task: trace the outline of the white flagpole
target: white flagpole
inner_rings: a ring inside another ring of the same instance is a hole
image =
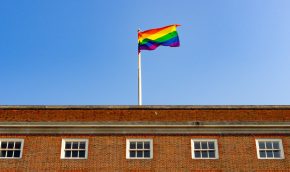
[[[140,52],[138,48],[138,105],[141,106],[142,104],[142,86],[141,71],[141,50]],[[138,29],[138,32],[140,32],[140,29]]]
[[[141,52],[139,52],[138,55],[138,105],[142,105],[142,86],[141,71]]]

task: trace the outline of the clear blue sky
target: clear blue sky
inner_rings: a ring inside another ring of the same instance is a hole
[[[24,0],[8,0],[0,2],[0,105],[137,105],[137,28],[145,30],[172,24],[182,24],[178,31],[182,47],[177,48],[161,47],[154,51],[142,51],[143,105],[247,105],[290,104],[290,0],[203,0],[148,0],[144,1],[128,0]]]

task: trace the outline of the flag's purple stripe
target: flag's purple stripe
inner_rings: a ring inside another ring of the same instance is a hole
[[[158,43],[157,43],[153,41],[149,41],[145,44],[141,45],[139,45],[139,50],[153,50],[157,48],[158,46],[163,45],[163,46],[178,47],[180,45],[179,40],[179,38],[178,37],[174,37],[174,38],[168,40],[164,42]]]
[[[146,45],[148,44],[139,46],[139,50],[152,50],[156,49],[159,45]]]

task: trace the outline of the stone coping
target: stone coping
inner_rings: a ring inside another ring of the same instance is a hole
[[[268,135],[271,134],[290,135],[290,122],[272,122],[264,123],[242,122],[237,123],[215,122],[203,122],[199,123],[192,121],[190,122],[161,122],[157,123],[139,122],[126,122],[128,123],[120,122],[96,123],[89,122],[87,123],[82,122],[80,123],[67,123],[59,122],[61,123],[47,122],[20,122],[22,123],[10,122],[12,123],[6,122],[0,123],[0,132],[2,135],[11,134],[22,134],[26,135],[37,134],[102,134],[108,135],[117,134],[154,134],[152,135],[161,134],[183,134],[181,135],[190,134],[230,134],[234,135],[247,134],[264,134]]]

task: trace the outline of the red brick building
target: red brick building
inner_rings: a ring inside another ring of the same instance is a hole
[[[290,106],[0,106],[0,165],[1,171],[290,171]]]

